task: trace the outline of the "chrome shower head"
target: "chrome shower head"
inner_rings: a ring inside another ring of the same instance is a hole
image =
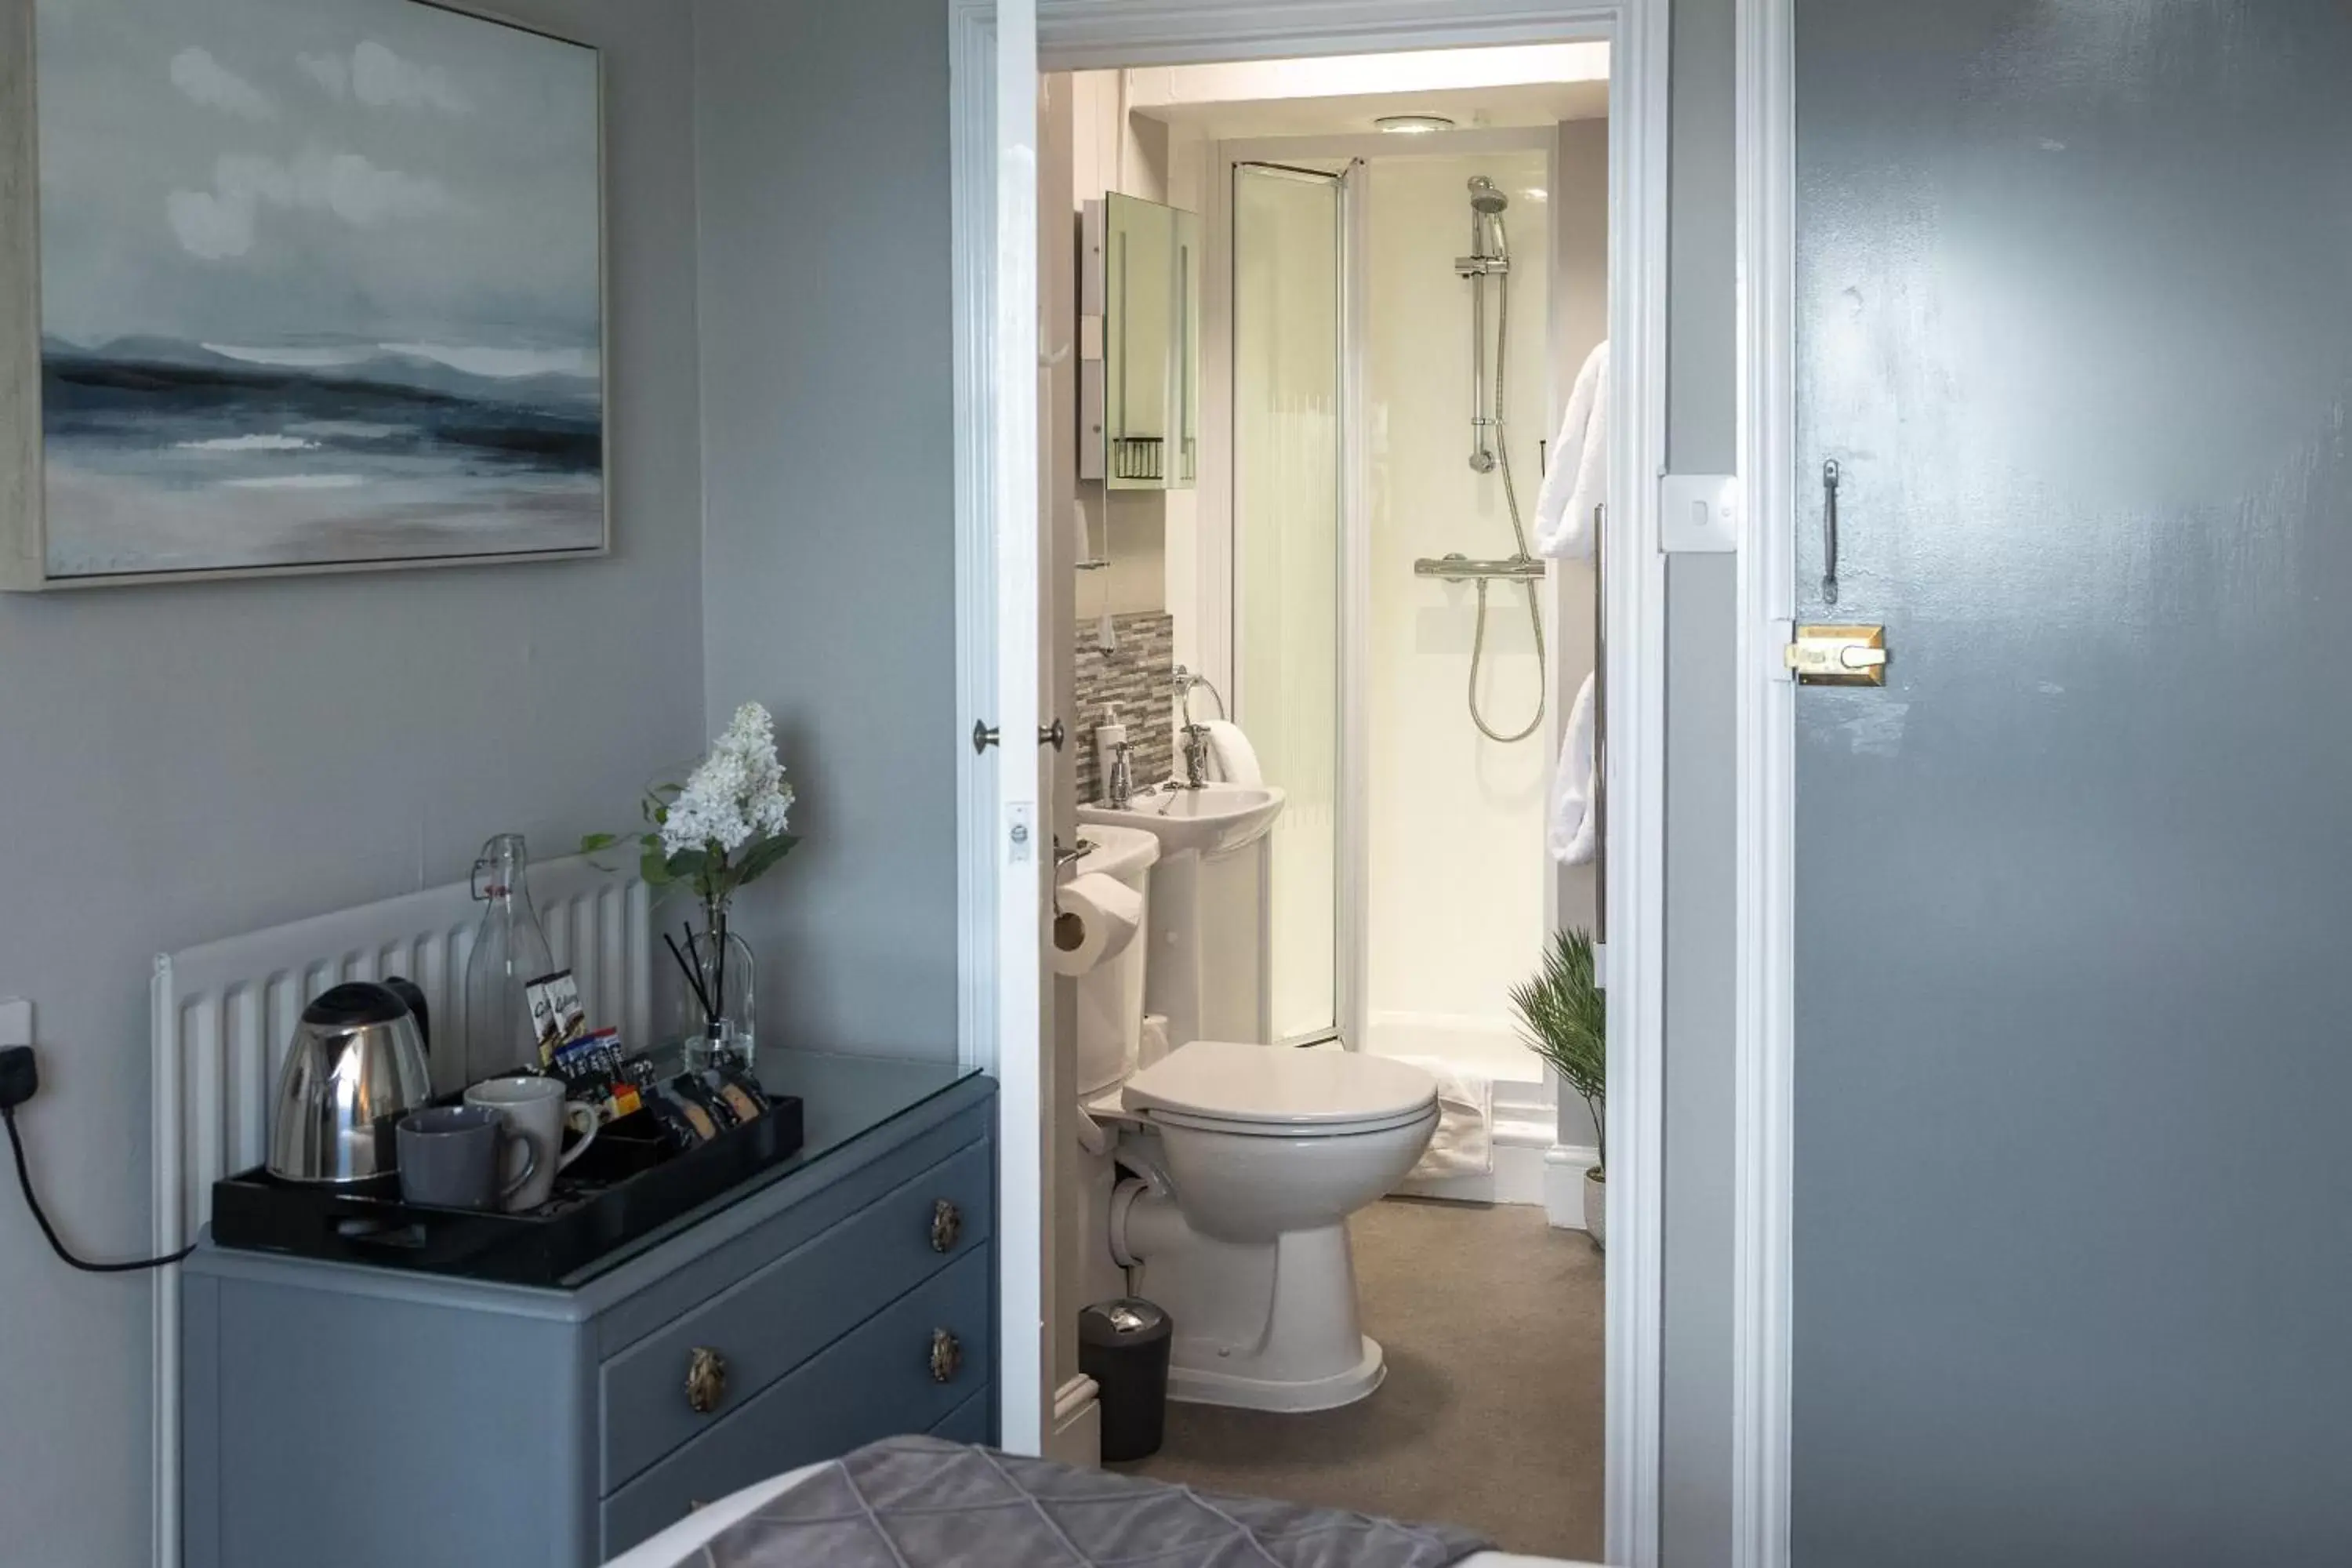
[[[1508,205],[1507,196],[1487,175],[1471,176],[1468,184],[1472,212],[1472,249],[1474,258],[1485,260],[1502,261],[1509,255],[1502,215]]]

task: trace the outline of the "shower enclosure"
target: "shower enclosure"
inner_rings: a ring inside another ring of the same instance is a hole
[[[1589,608],[1559,624],[1563,601],[1591,587],[1580,566],[1571,585],[1528,551],[1557,363],[1591,346],[1553,334],[1551,131],[1432,139],[1472,145],[1394,149],[1398,138],[1230,149],[1227,223],[1231,456],[1230,605],[1236,716],[1290,802],[1272,837],[1267,875],[1269,1039],[1439,1058],[1507,1083],[1541,1083],[1540,1068],[1516,1040],[1507,992],[1533,971],[1559,904],[1543,826],[1562,700],[1591,666]]]

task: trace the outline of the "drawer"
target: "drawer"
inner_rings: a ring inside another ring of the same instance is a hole
[[[608,1361],[601,1367],[602,1492],[611,1494],[673,1450],[729,1418],[795,1367],[950,1264],[986,1254],[992,1222],[993,1145],[982,1141],[933,1166]],[[688,1395],[689,1373],[698,1366],[716,1371],[701,1385],[709,1407],[698,1412]],[[934,1227],[941,1204],[951,1205],[952,1229]]]
[[[930,1429],[930,1436],[954,1442],[992,1447],[997,1440],[991,1415],[989,1393],[982,1391],[974,1394]]]
[[[833,1458],[881,1437],[930,1431],[976,1404],[984,1413],[992,1376],[992,1269],[986,1251],[976,1250],[737,1410],[606,1500],[602,1508],[603,1552],[608,1559],[675,1522],[695,1508],[775,1474]],[[934,1335],[944,1330],[960,1346],[961,1363],[945,1381],[934,1381],[932,1359]]]

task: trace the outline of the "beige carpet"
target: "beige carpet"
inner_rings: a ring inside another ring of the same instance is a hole
[[[1339,1411],[1286,1416],[1195,1405],[1171,1405],[1166,1445],[1154,1458],[1118,1468],[1215,1490],[1246,1492],[1406,1519],[1452,1521],[1484,1532],[1507,1551],[1596,1560],[1602,1547],[1603,1299],[1601,1257],[1582,1233],[1549,1229],[1540,1209],[1388,1200],[1357,1216],[1352,1228],[1365,1331],[1384,1346],[1390,1374],[1373,1396]]]

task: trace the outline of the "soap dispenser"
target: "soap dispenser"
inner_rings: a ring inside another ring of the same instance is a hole
[[[1117,704],[1105,705],[1102,720],[1093,731],[1098,797],[1107,803],[1111,797],[1111,781],[1114,775],[1114,766],[1121,749],[1128,744],[1128,730],[1120,717]]]

